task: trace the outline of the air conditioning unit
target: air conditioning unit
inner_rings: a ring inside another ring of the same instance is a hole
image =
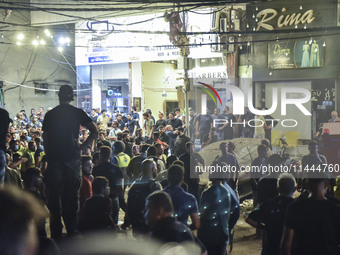
[[[218,35],[213,35],[213,37],[211,47],[212,52],[219,52],[221,51],[220,42],[220,36]]]
[[[211,25],[211,31],[213,31],[218,32],[219,31],[220,19],[220,12],[215,12],[212,14]]]
[[[233,36],[221,35],[215,35],[212,46],[211,47],[213,52],[219,52],[230,53],[234,52],[235,48],[234,41],[235,43],[235,39]]]

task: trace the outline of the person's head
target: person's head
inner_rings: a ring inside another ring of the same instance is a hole
[[[278,166],[282,165],[284,161],[282,157],[278,154],[274,154],[270,156],[267,161],[268,166]]]
[[[235,143],[231,142],[229,142],[228,145],[228,152],[234,152],[234,151],[236,147]]]
[[[193,153],[194,149],[194,146],[192,142],[187,142],[185,145],[186,152],[190,154]]]
[[[140,128],[139,128],[136,130],[137,136],[142,137],[143,133],[143,130]]]
[[[153,146],[156,148],[156,152],[157,156],[161,156],[163,153],[162,145],[160,143],[155,143]]]
[[[175,110],[174,111],[176,116],[179,116],[180,114],[180,108],[175,108]]]
[[[32,107],[30,111],[31,115],[34,115],[35,113],[35,109],[33,108]]]
[[[183,127],[179,127],[176,129],[178,132],[179,137],[180,136],[184,135],[184,128]]]
[[[153,133],[153,138],[155,142],[158,138],[159,140],[159,135],[160,135],[158,131],[157,131]]]
[[[228,153],[228,144],[225,142],[220,143],[220,147],[219,145],[221,153],[224,155]]]
[[[338,117],[338,113],[336,111],[332,111],[331,114],[332,119],[337,119]]]
[[[224,113],[228,113],[230,109],[228,106],[224,106],[223,111]]]
[[[167,158],[166,165],[167,170],[173,163],[174,162],[178,159],[177,156],[173,155],[171,155]]]
[[[93,166],[97,166],[100,162],[99,158],[100,160],[100,153],[101,152],[97,151],[95,152],[94,152],[92,156],[92,160]]]
[[[92,183],[92,190],[94,194],[98,195],[109,196],[110,192],[109,180],[105,177],[101,176],[95,177]]]
[[[189,111],[189,116],[192,117],[194,116],[194,112],[192,108],[190,108]]]
[[[100,131],[99,134],[99,140],[104,141],[106,136],[106,133],[104,131]]]
[[[143,115],[143,117],[145,120],[149,118],[149,116],[150,116],[148,112],[144,112]]]
[[[153,156],[157,156],[157,150],[155,146],[150,146],[147,150],[147,157]]]
[[[12,139],[9,144],[10,145],[10,149],[15,152],[18,151],[20,147],[19,142],[19,141]]]
[[[126,142],[129,142],[130,141],[130,137],[129,133],[125,133],[123,132],[122,136],[122,140]]]
[[[72,101],[73,100],[73,90],[71,86],[67,85],[64,85],[60,87],[59,94],[59,99],[60,97],[60,92],[64,98],[65,95],[67,99],[68,97],[66,96],[71,96],[69,93],[72,92],[72,100],[71,98],[70,101]],[[39,107],[38,112],[42,114],[44,111],[44,107],[40,106],[42,107]]]
[[[120,122],[122,118],[122,115],[120,114],[118,114],[116,118],[118,122]]]
[[[283,173],[282,175],[281,173],[277,181],[277,185],[278,193],[282,196],[287,196],[292,197],[295,191],[296,183],[295,179],[293,175],[288,173]]]
[[[159,111],[158,115],[159,119],[163,119],[164,117],[164,113],[161,111]]]
[[[30,140],[28,143],[28,149],[31,151],[36,151],[36,144],[34,140]]]
[[[173,127],[171,125],[167,125],[165,128],[165,131],[173,131]]]
[[[112,152],[111,148],[108,146],[102,146],[100,147],[99,158],[101,162],[108,162],[111,156]]]
[[[47,217],[47,212],[36,198],[35,198],[30,194],[13,187],[8,187],[4,188],[0,187],[0,205],[6,205],[1,207],[0,214],[1,221],[0,228],[0,250],[2,255],[32,255],[36,254],[38,246],[37,226],[43,218]]]
[[[175,114],[172,112],[170,112],[169,115],[169,119],[172,120],[174,119]]]
[[[144,218],[147,225],[152,226],[156,224],[161,220],[165,218],[170,217],[173,213],[173,207],[172,202],[170,197],[166,192],[162,191],[156,191],[149,195],[146,199],[145,207],[144,212]]]
[[[97,114],[95,109],[93,107],[91,110],[91,115],[94,116]]]
[[[266,138],[265,138],[261,140],[261,144],[262,144],[266,146],[268,147],[266,148],[270,148],[270,141]]]
[[[116,155],[122,152],[124,152],[125,148],[125,144],[121,141],[116,141],[114,144],[114,154]]]
[[[92,174],[93,165],[92,161],[92,157],[88,155],[84,155],[81,157],[82,165],[82,172],[84,176],[88,176]]]
[[[18,120],[22,120],[23,118],[23,114],[19,112],[19,114],[18,112],[16,116]]]
[[[151,117],[152,113],[151,109],[147,109],[146,112],[149,113],[149,117],[150,115]]]
[[[59,96],[59,100],[60,102],[69,103],[74,100],[74,95],[72,87],[69,85],[64,85],[60,87],[58,95]],[[43,113],[43,109],[41,106],[39,109],[40,114],[41,113]]]
[[[158,130],[159,134],[164,134],[165,133],[165,129],[164,125],[160,125]]]
[[[218,116],[220,115],[220,109],[219,108],[215,108],[214,110],[214,114]]]
[[[101,112],[102,116],[104,117],[106,114],[107,110],[105,109],[104,108]]]
[[[146,159],[142,162],[141,169],[141,173],[142,171],[143,178],[151,179],[156,177],[157,171],[157,167],[155,161],[152,159]]]
[[[176,160],[172,163],[172,165],[176,165],[180,166],[184,168],[184,162],[181,160],[178,159]]]
[[[178,165],[174,164],[173,165],[172,164],[168,170],[168,180],[171,186],[176,186],[180,185],[184,178],[184,168]]]
[[[266,157],[267,155],[268,147],[266,145],[260,144],[257,148],[258,156],[261,157]]]
[[[317,173],[317,178],[309,178],[307,181],[307,189],[311,192],[312,196],[315,196],[324,197],[328,190],[330,186],[330,182],[328,177],[326,173]]]
[[[132,106],[131,111],[132,113],[136,112],[136,106]]]
[[[129,114],[126,115],[128,121],[129,119],[129,122],[132,118],[131,114],[127,113]]]
[[[140,149],[141,153],[145,154],[150,146],[149,144],[142,144],[140,147]]]
[[[22,178],[25,190],[26,189],[39,189],[41,186],[43,181],[40,169],[35,167],[33,167],[25,170],[22,174]]]
[[[139,147],[138,145],[133,145],[132,148],[132,155],[135,156],[140,154]]]
[[[317,154],[318,152],[318,143],[315,141],[311,141],[310,143],[309,141],[308,149],[311,155],[312,154]]]

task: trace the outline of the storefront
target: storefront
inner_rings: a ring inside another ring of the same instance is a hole
[[[116,110],[123,112],[130,111],[132,105],[136,106],[139,113],[150,108],[156,115],[158,110],[168,113],[178,107],[185,109],[185,98],[183,90],[183,80],[181,76],[185,67],[183,59],[180,55],[180,50],[170,42],[168,33],[170,24],[163,19],[161,14],[134,17],[110,19],[99,22],[83,22],[77,24],[77,28],[80,32],[76,34],[76,62],[78,73],[78,87],[83,90],[78,96],[78,106],[82,107],[108,109],[111,113]],[[194,44],[189,55],[190,63],[206,62],[211,66],[215,67],[215,61],[227,68],[221,59],[222,53],[212,51],[210,46],[203,43],[212,41],[211,35],[192,35],[190,39],[190,44]],[[189,13],[187,29],[191,32],[210,31],[210,15],[202,15]],[[189,65],[193,68],[198,65]]]
[[[251,52],[246,59],[252,63],[253,95],[256,106],[270,108],[273,103],[273,98],[277,90],[279,100],[281,96],[281,88],[301,88],[311,92],[311,99],[302,105],[312,114],[308,116],[293,105],[287,105],[287,114],[283,117],[280,104],[272,115],[276,119],[293,119],[297,121],[297,125],[289,128],[278,125],[275,129],[283,132],[292,131],[299,131],[299,139],[309,139],[315,136],[320,125],[330,119],[330,112],[339,109],[339,100],[336,95],[339,90],[340,60],[336,54],[340,37],[337,33],[331,32],[337,27],[337,1],[323,1],[319,3],[306,1],[274,1],[270,2],[247,5],[247,26],[248,32],[253,34],[251,42]],[[297,93],[289,93],[286,98],[294,100],[300,100],[305,96]]]

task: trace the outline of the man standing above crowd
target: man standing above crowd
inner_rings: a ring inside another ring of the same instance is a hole
[[[213,120],[209,113],[209,111],[207,108],[207,114],[199,114],[196,119],[196,138],[200,138],[202,140],[204,134],[209,134],[211,129],[213,126]]]
[[[136,106],[132,106],[131,111],[131,115],[132,119],[133,119],[135,120],[137,124],[137,128],[140,128],[139,122],[140,118],[138,113],[136,111],[137,107],[136,109]]]
[[[100,125],[100,129],[103,129],[101,130],[106,131],[106,130],[108,126],[109,118],[110,117],[106,116],[107,109],[106,111],[105,109],[101,111],[101,115],[99,116],[98,116],[97,120],[97,124],[99,121]]]
[[[151,143],[152,135],[152,134],[154,130],[154,122],[151,118],[151,114],[147,112],[145,112],[144,114],[143,112],[144,124],[144,130],[145,138],[147,139],[147,143]]]
[[[224,135],[225,133],[225,129],[229,123],[226,120],[225,122],[225,118],[222,114],[221,116],[220,110],[219,108],[215,108],[214,110],[214,114],[212,116],[213,120],[216,120],[216,124],[215,122],[213,126],[216,128],[217,141],[221,141],[225,139]]]
[[[69,104],[74,98],[72,86],[66,85],[62,85],[59,91],[59,99],[60,105],[56,107],[47,113],[43,125],[43,137],[45,150],[48,162],[48,167],[44,174],[45,179],[49,210],[51,215],[50,220],[51,234],[52,238],[60,239],[62,236],[62,230],[61,215],[65,224],[68,236],[76,233],[78,204],[79,203],[78,192],[80,187],[81,177],[80,169],[81,163],[80,150],[89,146],[98,135],[98,131],[91,119],[84,111]],[[80,126],[86,127],[90,131],[90,135],[86,141],[80,145],[78,144]]]
[[[132,118],[131,114],[127,114],[127,123],[126,121],[125,125],[129,131],[130,136],[134,138],[136,135],[137,126],[137,122]]]

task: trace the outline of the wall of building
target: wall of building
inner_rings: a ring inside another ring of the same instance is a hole
[[[144,97],[142,101],[142,106],[143,110],[150,109],[152,110],[154,116],[157,116],[157,112],[160,110],[165,111],[165,107],[164,100],[171,100],[178,101],[177,89],[176,88],[178,81],[176,81],[176,70],[173,64],[160,63],[148,62],[144,62],[141,64],[142,70],[142,93]],[[164,90],[168,96],[165,97],[161,96]]]
[[[74,40],[71,35],[60,32],[53,33],[53,40],[44,34],[45,27],[28,29],[24,26],[6,26],[5,30],[1,31],[0,58],[0,80],[4,82],[3,92],[4,96],[4,108],[9,111],[11,117],[14,117],[21,109],[25,109],[28,113],[32,107],[37,110],[40,106],[46,108],[58,105],[58,97],[56,92],[51,90],[59,90],[59,87],[64,84],[69,84],[76,88],[76,75],[72,68],[74,68],[74,47],[65,47],[61,54],[52,40],[58,41],[59,36],[68,36],[71,40],[70,44],[73,44]],[[21,24],[30,24],[30,13],[23,11],[19,12],[14,10],[7,18],[5,22]],[[49,91],[45,94],[35,92],[34,86],[35,82],[44,83],[48,84],[47,88]],[[39,36],[39,40],[44,39],[46,45],[33,46],[31,42]],[[21,46],[16,45],[18,33],[24,33]],[[0,19],[4,20],[3,11],[0,15]],[[22,0],[19,2],[28,3],[29,1]]]

